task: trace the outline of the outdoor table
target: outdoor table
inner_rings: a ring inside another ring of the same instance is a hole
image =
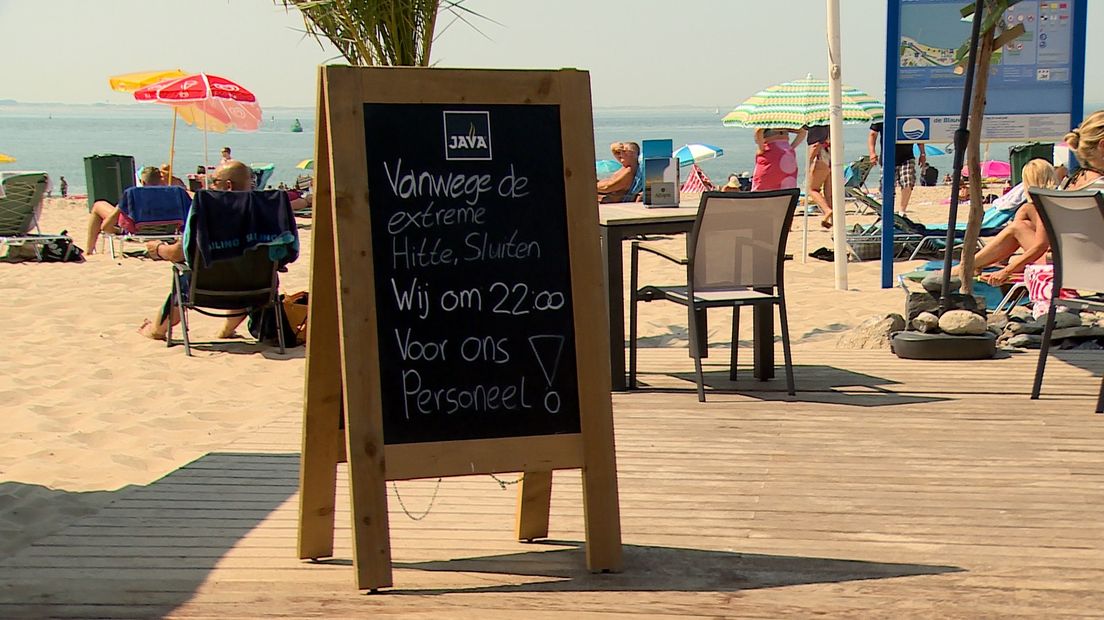
[[[695,200],[680,202],[679,207],[645,207],[642,202],[599,204],[599,219],[602,245],[605,252],[605,281],[607,290],[612,388],[615,392],[627,390],[625,339],[623,242],[639,235],[656,235],[690,233],[697,216],[698,204]],[[774,377],[773,317],[772,308],[756,305],[753,312],[754,350],[753,374],[756,379],[766,380]],[[708,331],[703,320],[702,340]]]

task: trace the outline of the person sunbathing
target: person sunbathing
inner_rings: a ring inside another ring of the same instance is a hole
[[[1033,159],[1024,166],[1022,173],[1024,191],[1027,201],[1017,211],[1012,221],[990,242],[975,255],[974,271],[984,281],[993,286],[999,285],[1009,280],[1013,274],[1022,272],[1027,265],[1033,262],[1042,262],[1050,246],[1046,230],[1040,217],[1027,192],[1031,188],[1052,189],[1057,186],[1057,178],[1054,167],[1044,159]],[[1008,264],[996,272],[982,275],[982,269],[1008,260]],[[952,268],[952,276],[961,276],[961,267]],[[1013,258],[1014,254],[1022,248],[1023,252]]]
[[[104,200],[96,200],[92,207],[87,236],[87,254],[95,254],[99,236],[102,232],[114,234],[120,234],[122,231],[118,225],[119,218],[126,195],[124,194],[120,199],[120,207]],[[141,169],[139,176],[140,186],[165,186],[164,178],[159,168],[148,166]]]
[[[251,191],[253,184],[253,177],[251,169],[243,163],[235,160],[229,160],[212,173],[212,189],[224,191]],[[157,320],[145,319],[137,331],[142,335],[157,340],[165,340],[170,324],[177,325],[180,321],[179,310],[171,293],[165,302],[155,315]],[[183,264],[186,259],[183,239],[170,243],[163,241],[150,241],[146,243],[147,253],[155,260],[165,260]],[[236,330],[245,317],[245,309],[230,310],[219,333],[219,338],[231,338],[236,336]],[[185,228],[184,239],[190,238],[190,219]]]
[[[616,160],[623,166],[607,179],[597,182],[597,191],[600,203],[620,202],[633,200],[635,197],[629,194],[635,183],[638,175],[639,166],[640,146],[634,142],[616,142],[611,145],[611,152]]]

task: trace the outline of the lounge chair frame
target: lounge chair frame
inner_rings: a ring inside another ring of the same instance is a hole
[[[31,244],[37,260],[42,261],[41,246],[52,241],[67,240],[72,241],[68,234],[45,234],[41,232],[38,220],[45,194],[48,176],[43,172],[30,172],[10,176],[3,180],[4,195],[0,199],[0,246],[21,246],[25,244]]]

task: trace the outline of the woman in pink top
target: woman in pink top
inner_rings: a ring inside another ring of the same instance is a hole
[[[779,129],[756,129],[755,134],[755,141],[757,145],[756,165],[753,175],[752,190],[757,191],[794,188],[798,187],[798,168],[795,147],[805,139],[806,129],[795,129],[781,128]],[[795,136],[790,138],[791,132]]]

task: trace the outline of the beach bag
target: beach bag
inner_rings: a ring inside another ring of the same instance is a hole
[[[282,301],[284,316],[294,335],[296,345],[306,344],[307,338],[308,308],[309,296],[307,291],[300,291],[289,295],[284,296]]]
[[[249,310],[247,328],[249,332],[257,341],[274,346],[279,344],[277,329],[276,312],[273,306],[262,307]],[[286,347],[292,347],[297,346],[297,334],[290,324],[285,314],[284,319],[279,328],[283,329],[283,339]],[[283,303],[283,294],[279,303]]]
[[[68,238],[51,240],[41,245],[40,252],[42,262],[84,262],[83,250],[74,244],[72,240]],[[68,231],[63,231],[59,234],[65,235]]]

